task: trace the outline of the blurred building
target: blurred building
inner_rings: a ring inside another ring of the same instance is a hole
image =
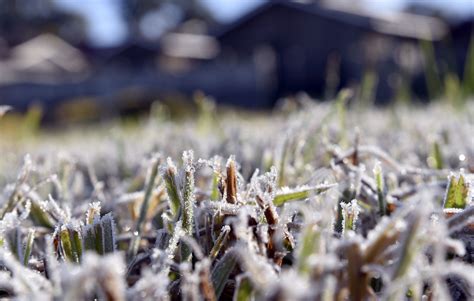
[[[84,105],[99,116],[118,113],[124,110],[139,110],[157,99],[178,99],[190,97],[197,89],[215,97],[219,102],[255,108],[269,108],[281,97],[304,91],[319,98],[331,98],[341,87],[352,87],[357,93],[362,86],[373,90],[371,97],[381,102],[393,99],[401,89],[414,91],[413,97],[427,98],[426,78],[427,54],[420,45],[431,45],[436,52],[452,54],[461,65],[465,60],[466,47],[472,33],[472,26],[459,24],[449,35],[447,26],[439,18],[403,13],[395,13],[387,15],[369,13],[356,7],[338,6],[331,2],[320,2],[310,4],[282,1],[269,1],[229,25],[218,25],[209,21],[203,13],[178,12],[168,1],[160,10],[149,9],[139,12],[144,18],[130,23],[130,35],[122,44],[108,47],[97,47],[82,40],[61,39],[61,32],[37,35],[13,46],[6,34],[0,37],[0,102],[24,110],[34,101],[41,102],[50,118],[63,117]],[[453,39],[446,44],[448,35]],[[444,60],[449,54],[438,57]]]

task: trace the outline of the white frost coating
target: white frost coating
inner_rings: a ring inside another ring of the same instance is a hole
[[[18,215],[18,211],[19,210],[15,209],[12,211],[5,214],[4,218],[0,220],[0,235],[11,229],[21,226],[21,222],[27,219],[29,215],[31,204],[29,200],[25,206],[24,212],[19,216]]]
[[[185,171],[188,172],[194,172],[194,168],[193,164],[194,158],[194,154],[193,150],[186,150],[188,151],[184,151],[182,157],[183,162]]]
[[[458,208],[444,208],[443,211],[444,213],[455,214],[460,213],[464,211],[464,209]]]
[[[455,253],[457,255],[461,257],[463,257],[466,253],[466,249],[464,243],[461,241],[456,239],[446,238],[445,241],[446,246],[452,249]]]
[[[226,163],[226,168],[228,168],[232,163],[236,164],[235,159],[235,155],[230,155]],[[236,166],[235,166],[236,168],[238,167]]]
[[[148,300],[161,300],[165,301],[170,299],[168,293],[169,277],[162,272],[158,273],[154,273],[148,269],[145,269],[142,273],[142,277],[135,284],[127,293],[127,300],[137,301]]]
[[[142,191],[136,191],[138,192],[127,193],[120,196],[117,202],[119,204],[132,202],[138,199],[143,199],[144,195],[144,192]]]
[[[382,173],[382,171],[381,162],[377,160],[374,165],[373,172],[374,175],[376,176]]]
[[[86,213],[86,220],[95,222],[96,217],[100,217],[101,209],[101,203],[99,202],[93,202],[89,204],[89,207]]]
[[[347,203],[341,202],[340,207],[341,205],[342,213],[342,221],[343,225],[342,229],[344,235],[346,230],[355,230],[356,224],[359,214],[361,210],[359,205],[358,204],[356,199],[354,199],[349,203]],[[352,229],[345,229],[346,227],[346,222],[348,222],[352,225]]]
[[[18,291],[16,292],[26,300],[28,298],[34,299],[32,298],[47,300],[48,295],[52,294],[53,290],[50,281],[40,274],[24,266],[16,259],[12,253],[3,249],[0,249],[0,260],[5,267],[12,273],[12,283]]]
[[[248,244],[243,243],[238,245],[237,248],[238,259],[244,271],[248,272],[251,276],[250,278],[259,289],[267,290],[270,286],[278,280],[277,275],[272,265],[268,260],[268,258],[262,256],[256,253],[253,249],[248,247]]]
[[[237,215],[241,209],[242,207],[238,205],[232,204],[225,202],[224,202],[205,201],[201,203],[203,209],[213,212],[213,211],[219,213],[231,215]]]
[[[300,276],[295,270],[286,270],[280,274],[280,279],[275,284],[270,287],[269,291],[274,291],[278,289],[281,294],[279,296],[279,300],[305,300],[309,299],[308,297],[311,292],[311,283],[309,283],[308,279]]]
[[[61,265],[61,276],[62,284],[65,293],[64,300],[79,300],[92,293],[98,287],[112,298],[121,301],[125,300],[126,285],[124,280],[124,276],[126,268],[122,254],[118,253],[112,253],[104,256],[100,256],[93,252],[86,252],[82,258],[82,262],[80,266],[72,264],[65,263]]]
[[[187,151],[183,152],[183,160],[185,173],[183,191],[183,228],[187,235],[192,235],[193,231],[194,221],[194,207],[195,199],[194,190],[195,186],[194,179],[194,168],[193,164],[194,156],[192,149]]]
[[[173,161],[171,157],[168,157],[167,160],[167,165],[165,169],[166,172],[166,169],[170,169],[175,175],[177,173],[177,169],[176,166]]]
[[[175,225],[174,231],[168,246],[165,251],[166,255],[169,260],[173,260],[174,258],[175,251],[176,251],[181,237],[185,235],[185,234],[182,228],[182,224],[179,220]]]
[[[199,277],[197,269],[198,268],[196,265],[196,271],[192,272],[192,266],[189,262],[184,262],[179,265],[181,277],[180,289],[181,287],[182,300],[199,300],[199,286],[198,288],[199,281]]]
[[[25,182],[29,174],[33,168],[33,163],[31,159],[31,155],[30,154],[26,154],[24,157],[24,161],[22,168],[19,173],[17,179],[17,183],[21,183]]]
[[[278,190],[276,194],[284,194],[301,192],[317,190],[324,189],[329,189],[338,186],[338,184],[336,183],[325,183],[321,184],[312,186],[308,185],[302,185],[298,186],[295,188],[291,188],[287,186],[282,187]]]
[[[376,227],[369,232],[365,241],[363,245],[363,249],[370,245],[380,236],[385,234],[390,235],[395,234],[399,231],[406,228],[407,226],[406,222],[402,220],[398,219],[394,220],[384,216],[379,222]]]

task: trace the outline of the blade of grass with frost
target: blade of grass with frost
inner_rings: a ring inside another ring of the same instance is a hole
[[[302,235],[300,242],[299,250],[297,260],[297,266],[298,270],[301,274],[308,275],[310,271],[309,259],[312,254],[319,254],[321,246],[321,233],[319,228],[317,224],[308,224],[304,229],[301,235]]]
[[[22,184],[26,182],[29,177],[32,167],[32,162],[31,158],[28,153],[24,158],[24,162],[22,167],[18,175],[12,191],[6,203],[0,210],[0,219],[4,218],[6,213],[11,212],[15,207],[23,198],[19,192],[19,188]]]
[[[92,226],[93,226],[95,238],[94,245],[95,243],[95,249],[98,254],[104,254],[104,246],[103,233],[101,224],[99,220],[96,220]]]
[[[227,281],[230,275],[234,269],[237,261],[235,249],[231,249],[225,253],[223,257],[219,260],[212,270],[212,276],[211,276],[217,299],[219,299],[225,287]]]
[[[80,233],[81,232],[77,229],[72,229],[69,234],[71,237],[71,232],[72,234],[72,240],[71,240],[73,251],[74,252],[77,254],[78,262],[80,262],[82,257],[83,250],[82,249],[82,239]]]
[[[140,235],[142,231],[143,223],[145,222],[146,216],[148,209],[149,204],[153,191],[155,182],[158,172],[159,160],[157,156],[154,156],[151,162],[151,168],[149,173],[149,177],[147,183],[144,198],[141,207],[139,217],[136,224],[135,231]]]
[[[115,239],[115,223],[111,213],[109,213],[102,217],[101,222],[103,233],[104,253],[110,253],[115,251],[115,244],[116,246]]]
[[[226,176],[226,200],[228,203],[235,204],[237,201],[237,178],[236,173],[235,160],[233,156],[231,156],[228,160],[226,166],[227,175]]]
[[[71,238],[69,232],[69,231],[65,226],[61,226],[60,233],[59,232],[64,258],[71,262],[78,262],[78,257],[76,253],[75,255],[72,246]]]
[[[379,212],[380,216],[383,216],[387,214],[386,209],[386,203],[384,189],[384,184],[382,170],[380,162],[377,162],[373,170],[375,180],[376,184],[377,193],[377,197],[379,205]]]
[[[227,242],[231,228],[227,225],[226,225],[221,228],[221,231],[215,243],[210,252],[210,253],[209,257],[211,261],[215,259],[218,255],[220,251]]]
[[[54,223],[51,219],[47,212],[42,209],[39,205],[32,201],[31,206],[30,217],[32,220],[34,224],[51,229],[55,228],[54,227]]]
[[[289,142],[287,137],[282,147],[282,152],[279,164],[278,184],[278,187],[283,187],[285,184],[285,170],[287,157],[289,146]]]
[[[399,237],[400,231],[399,227],[397,227],[399,220],[395,218],[383,220],[388,217],[383,217],[381,222],[379,222],[375,229],[371,230],[372,233],[369,233],[369,237],[373,234],[374,237],[368,243],[365,249],[364,256],[364,262],[369,263],[373,263],[377,261],[382,253],[391,245],[395,243]]]
[[[413,218],[408,227],[404,232],[405,236],[401,244],[401,255],[395,267],[394,273],[393,280],[396,280],[404,276],[407,272],[416,254],[416,252],[420,250],[420,247],[416,245],[416,240],[421,221],[421,215],[417,212],[413,217]]]
[[[94,202],[90,204],[89,203],[89,207],[86,213],[86,223],[87,225],[91,225],[93,224],[95,219],[100,217],[101,208],[100,203],[101,202]]]
[[[195,201],[194,190],[194,176],[193,155],[193,151],[187,151],[183,153],[183,158],[185,174],[184,180],[183,195],[183,206],[182,215],[183,225],[183,229],[186,235],[192,237],[193,233],[194,215],[194,205]],[[181,244],[181,261],[191,261],[192,255],[190,248],[185,244]]]
[[[157,266],[161,268],[160,272],[168,276],[170,271],[170,262],[174,259],[175,255],[180,239],[183,235],[182,225],[182,221],[180,220],[176,222],[171,238],[168,240],[168,245],[165,250],[166,258],[164,262],[164,267],[157,264],[156,258],[152,264],[152,268],[154,272],[158,272]]]
[[[23,263],[26,267],[28,265],[32,250],[35,237],[35,229],[30,229],[28,233],[27,238],[25,244],[25,249],[23,253]]]
[[[95,245],[95,234],[94,230],[93,225],[86,225],[83,230],[83,245],[85,250],[96,250]]]
[[[457,186],[456,199],[456,208],[463,209],[465,208],[468,201],[469,193],[469,187],[465,180],[465,178],[462,173],[460,174]]]
[[[434,160],[434,167],[439,170],[442,170],[443,168],[443,158],[440,146],[438,142],[436,140],[433,144],[433,150],[432,157]]]
[[[348,233],[348,231],[352,231],[356,229],[355,228],[358,217],[360,211],[360,207],[358,205],[356,200],[354,199],[349,204],[342,202],[340,204],[342,211],[342,226],[343,226],[342,230],[343,235]]]
[[[159,161],[158,156],[155,155],[151,161],[151,166],[148,173],[148,180],[146,184],[144,197],[143,201],[141,205],[140,212],[131,241],[129,246],[128,255],[130,258],[135,256],[137,254],[140,243],[141,238],[141,234],[144,222],[145,222],[150,200],[152,195],[155,182],[158,172]]]
[[[211,201],[218,201],[219,199],[219,188],[218,190],[219,182],[219,178],[220,176],[218,172],[217,171],[213,171],[212,184],[210,197]]]
[[[250,301],[254,299],[254,292],[252,284],[248,276],[244,275],[239,275],[237,278],[237,283],[233,298],[233,301]]]
[[[324,192],[333,187],[337,186],[337,184],[324,184],[311,187],[304,186],[297,188],[293,190],[283,187],[280,191],[276,192],[273,202],[275,206],[282,206],[285,202],[303,199],[309,198],[308,197],[313,194],[319,194]]]
[[[52,286],[53,290],[53,296],[58,297],[61,293],[61,281],[59,273],[59,265],[56,254],[54,249],[55,247],[53,236],[49,235],[45,235],[45,255],[44,259],[46,264],[45,265],[45,273],[48,277]]]
[[[177,185],[176,174],[177,176],[177,170],[171,158],[167,158],[167,164],[166,168],[162,172],[162,176],[165,182],[169,201],[169,205],[173,218],[177,218],[180,209],[181,203],[178,186]]]
[[[350,300],[360,301],[364,300],[367,294],[369,289],[368,284],[368,279],[367,275],[362,273],[362,268],[364,264],[363,257],[359,243],[353,242],[346,248],[347,260],[347,265],[348,283],[350,294]]]
[[[466,183],[463,175],[461,174],[458,181],[454,175],[450,176],[449,184],[448,185],[443,207],[446,209],[455,208],[459,209],[463,209],[466,207],[466,203],[469,193],[469,189]]]

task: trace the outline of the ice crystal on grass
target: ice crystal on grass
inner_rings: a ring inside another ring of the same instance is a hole
[[[355,230],[356,225],[360,211],[360,208],[358,204],[357,205],[357,200],[353,199],[350,204],[342,203],[340,205],[342,208],[342,216],[343,216],[342,220],[343,228],[342,226],[343,232],[343,234],[348,231]]]

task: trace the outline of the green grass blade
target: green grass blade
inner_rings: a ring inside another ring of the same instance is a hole
[[[249,301],[253,299],[254,297],[254,292],[252,284],[249,278],[246,276],[240,275],[242,276],[238,277],[236,291],[235,289],[233,301]]]
[[[80,232],[78,229],[72,229],[69,234],[72,236],[72,244],[73,250],[75,253],[79,263],[81,260],[83,251],[82,248],[82,240]]]
[[[95,249],[98,254],[104,254],[104,244],[102,227],[100,222],[98,221],[93,224],[94,233],[95,237],[94,243]]]
[[[311,187],[303,187],[298,189],[292,190],[286,189],[282,189],[276,193],[273,202],[275,206],[281,206],[288,201],[292,201],[304,199],[308,198],[311,194],[319,194],[324,192],[333,187],[337,186],[337,184],[324,184]]]
[[[186,235],[191,236],[193,235],[194,215],[194,206],[195,200],[194,191],[195,187],[194,178],[193,153],[192,151],[187,151],[183,153],[184,170],[185,172],[184,180],[183,193],[183,209],[182,211],[183,229]],[[191,261],[192,257],[191,249],[188,245],[181,243],[181,261]]]
[[[176,178],[177,174],[177,170],[171,158],[167,158],[167,164],[166,168],[162,171],[162,176],[165,182],[169,201],[169,206],[174,219],[176,219],[179,213],[180,208],[181,204],[181,200]]]
[[[226,243],[228,239],[231,228],[227,225],[226,225],[221,228],[221,231],[215,243],[210,252],[209,259],[213,260],[217,257],[223,247]]]
[[[141,207],[139,217],[136,224],[135,231],[141,234],[142,228],[145,221],[148,208],[149,204],[153,191],[155,183],[156,178],[158,173],[159,160],[156,155],[152,160],[151,165],[151,169],[150,169],[148,181],[146,186],[145,195]]]
[[[237,261],[236,254],[234,250],[229,250],[217,263],[212,270],[212,276],[211,276],[216,296],[219,299],[225,287],[227,281],[231,273],[234,269]]]
[[[95,234],[94,229],[92,225],[86,225],[83,230],[83,245],[85,250],[95,250]]]
[[[385,197],[384,185],[382,169],[380,163],[381,162],[377,162],[375,166],[373,171],[376,185],[378,203],[379,205],[379,212],[380,216],[383,216],[387,214],[387,205]]]
[[[469,188],[465,180],[463,175],[461,174],[458,179],[453,175],[449,176],[449,181],[443,207],[446,209],[464,209],[466,206],[469,192]]]
[[[104,216],[103,216],[101,220],[101,224],[103,232],[104,249],[104,253],[110,253],[115,251],[116,240],[115,237],[115,223],[111,213],[109,213]]]
[[[30,229],[28,233],[25,245],[25,249],[23,253],[23,263],[26,267],[27,266],[30,258],[33,246],[35,235],[35,231],[34,229]]]
[[[64,226],[62,226],[60,232],[60,237],[64,258],[71,262],[78,262],[78,258],[75,255],[73,251],[71,240],[71,238],[69,234],[69,230]]]

